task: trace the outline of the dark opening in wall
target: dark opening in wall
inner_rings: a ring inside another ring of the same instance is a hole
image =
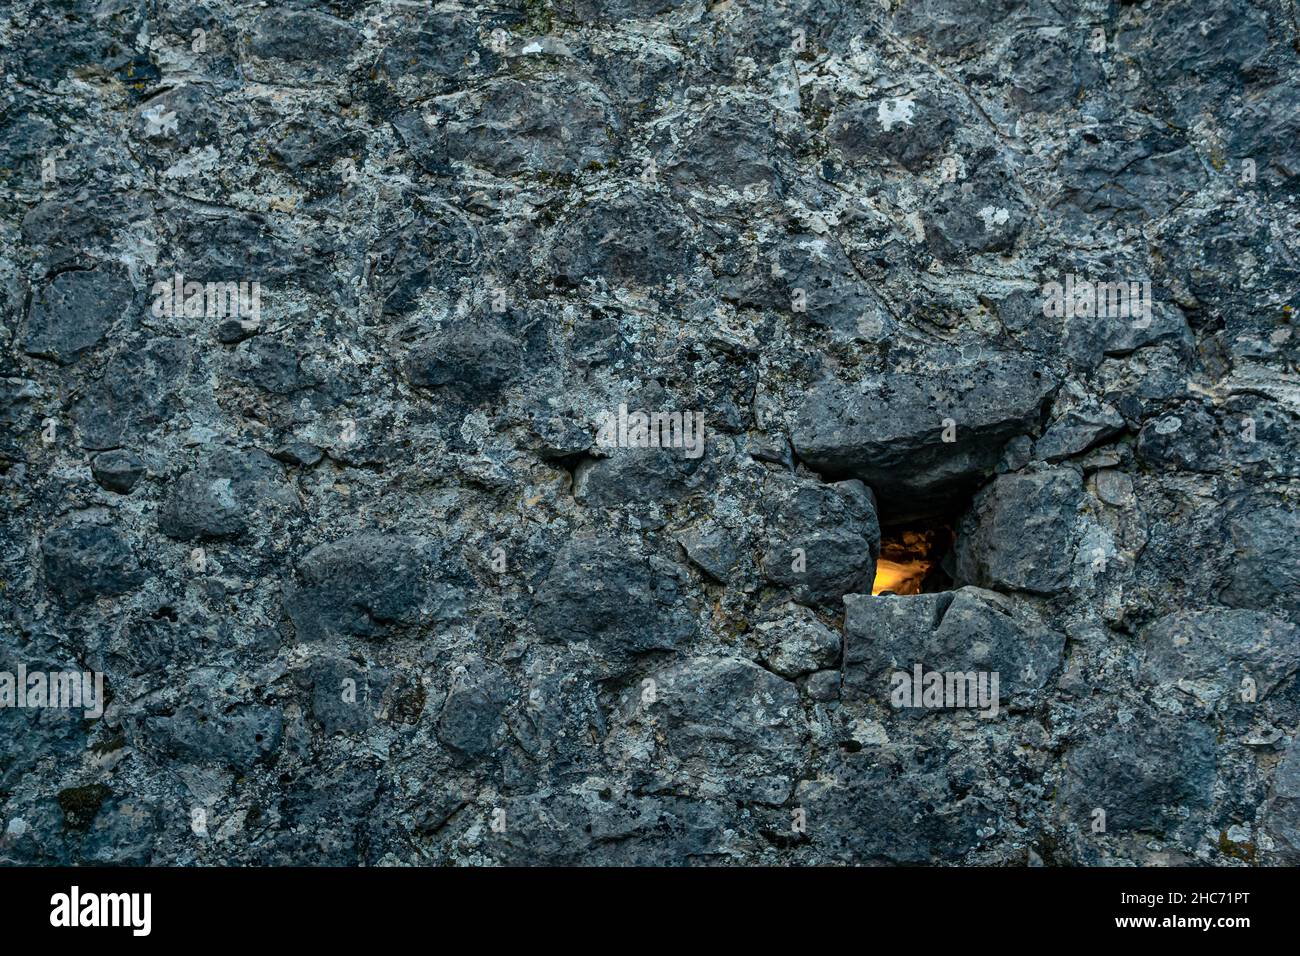
[[[953,586],[952,571],[953,550],[956,538],[955,530],[959,513],[889,526],[882,524],[881,549],[872,590],[873,594],[913,595],[951,590]]]

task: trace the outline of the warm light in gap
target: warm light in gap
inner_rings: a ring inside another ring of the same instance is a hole
[[[879,595],[886,590],[901,595],[921,594],[921,584],[932,563],[925,560],[914,560],[903,562],[897,562],[882,558],[878,560],[872,590],[873,595]]]

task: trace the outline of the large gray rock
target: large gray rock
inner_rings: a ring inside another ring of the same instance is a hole
[[[479,44],[477,18],[450,11],[435,18],[426,17],[418,8],[398,8],[388,10],[377,25],[381,47],[375,65],[376,78],[386,84],[403,90],[405,99],[443,94],[461,86],[470,78],[478,79],[494,70],[501,60],[492,50]],[[468,50],[475,50],[476,57],[467,56]]]
[[[827,485],[804,483],[783,490],[788,497],[780,504],[768,530],[770,544],[759,562],[763,578],[789,591],[798,602],[837,610],[842,595],[869,589],[880,548],[880,531],[873,499],[862,482],[851,480]]]
[[[419,624],[452,621],[464,610],[464,593],[456,578],[455,562],[436,545],[414,536],[362,533],[317,546],[304,556],[298,566],[296,578],[285,585],[283,603],[300,641],[308,641],[349,636],[384,638],[397,629]]]
[[[503,669],[480,659],[472,659],[452,669],[451,684],[437,721],[436,730],[439,740],[468,757],[481,756],[492,748],[502,729],[502,710],[514,694]]]
[[[849,595],[845,597],[844,692],[846,699],[861,698],[890,703],[891,675],[901,671],[911,679],[917,663],[927,672],[997,674],[1000,700],[1023,706],[1038,701],[1062,665],[1065,636],[1047,627],[1033,611],[1001,594],[965,586],[955,592],[904,596]]]
[[[1210,805],[1216,773],[1216,736],[1213,727],[1195,720],[1171,718],[1146,709],[1122,714],[1111,723],[1092,730],[1065,756],[1065,774],[1058,800],[1067,820],[1084,832],[1091,832],[1096,808],[1105,812],[1106,833],[1135,830],[1160,833],[1179,824],[1180,814],[1201,811]]]
[[[1291,743],[1274,773],[1271,793],[1266,812],[1264,829],[1273,842],[1278,862],[1287,865],[1296,865],[1300,860],[1300,736],[1296,736]]]
[[[121,494],[129,494],[147,470],[145,464],[139,456],[132,452],[124,450],[114,450],[99,454],[91,461],[91,469],[96,482],[106,489]]]
[[[411,350],[406,362],[407,374],[413,385],[432,388],[446,388],[473,401],[493,398],[505,387],[521,375],[523,351],[518,342],[504,330],[488,325],[456,323],[453,327],[442,330]]]
[[[493,80],[469,94],[459,108],[458,116],[448,124],[446,134],[449,157],[506,176],[527,172],[566,176],[590,164],[600,166],[609,161],[620,123],[609,100],[595,84],[578,77],[559,76],[552,79],[522,81],[510,77]]]
[[[630,192],[608,200],[602,200],[577,210],[570,220],[560,226],[550,257],[551,273],[557,281],[570,286],[602,281],[612,288],[628,283],[658,285],[670,282],[689,268],[694,257],[689,238],[677,224],[677,214],[670,204],[654,194]]]
[[[958,767],[961,759],[899,747],[872,747],[850,754],[832,756],[825,771],[816,778],[801,780],[791,803],[804,813],[811,862],[862,865],[910,865],[955,863],[980,844],[979,830],[990,822],[994,813],[969,791],[967,767]]]
[[[1255,700],[1266,696],[1300,667],[1300,627],[1258,611],[1215,609],[1175,612],[1154,622],[1141,634],[1145,652],[1142,677],[1169,690],[1176,690],[1210,706],[1222,700]]]
[[[808,732],[796,686],[749,661],[734,658],[698,657],[646,675],[622,701],[618,718],[605,748],[611,759],[630,765],[637,776],[644,776],[649,790],[714,799],[733,797],[769,804],[782,804],[792,792],[795,773],[803,761]]]
[[[574,471],[574,498],[590,507],[607,507],[623,505],[670,505],[706,487],[709,474],[707,444],[702,440],[698,457],[683,448],[610,448],[602,457],[583,460]]]
[[[315,661],[302,677],[310,692],[310,712],[327,735],[343,732],[353,733],[366,730],[375,723],[384,706],[385,692],[392,678],[391,673],[383,669],[367,669],[348,659],[330,657]]]
[[[276,65],[281,64],[291,70],[305,72],[310,78],[321,79],[339,75],[361,38],[355,27],[327,14],[311,10],[270,9],[257,18],[248,41],[248,49],[255,59],[257,75],[275,75]]]
[[[285,722],[283,709],[277,705],[239,699],[195,679],[185,689],[186,699],[171,712],[145,718],[139,731],[141,745],[183,756],[202,764],[212,764],[246,771],[259,761],[271,758],[281,745]]]
[[[134,294],[129,279],[120,269],[62,272],[33,297],[22,346],[27,353],[67,364],[101,342],[116,322],[126,317]]]
[[[46,584],[64,603],[75,606],[104,596],[121,595],[133,590],[147,579],[128,541],[111,527],[86,524],[67,524],[52,530],[40,545]]]
[[[1043,435],[1034,446],[1034,457],[1053,463],[1079,454],[1121,433],[1125,426],[1124,420],[1114,408],[1108,405],[1069,408],[1049,424]]]
[[[949,184],[938,192],[925,217],[925,232],[928,249],[942,262],[957,262],[978,255],[1010,252],[1029,221],[1029,212],[1016,194],[1013,177],[995,166],[977,169],[962,185]]]
[[[681,144],[677,158],[670,164],[669,173],[675,182],[708,195],[715,195],[719,185],[725,185],[738,191],[748,188],[765,189],[776,195],[781,191],[781,159],[788,159],[788,154],[762,112],[751,105],[722,102],[701,117],[699,124]]]
[[[272,512],[294,510],[298,504],[297,496],[286,482],[282,465],[260,450],[239,450],[218,446],[207,451],[194,469],[187,472],[174,482],[159,513],[158,524],[161,533],[179,541],[228,539],[242,536],[256,521],[266,521]]]
[[[570,643],[587,642],[605,660],[617,666],[645,653],[678,649],[696,634],[696,625],[689,608],[681,572],[663,559],[636,553],[615,538],[596,537],[571,539],[558,550],[549,572],[536,590],[530,619],[539,637]]]
[[[1041,594],[1058,593],[1071,585],[1079,535],[1076,525],[1082,497],[1080,472],[1067,467],[1000,475],[977,496],[958,529],[956,569],[958,583],[966,582],[993,589],[1018,590]]]
[[[849,160],[882,163],[894,162],[914,172],[927,164],[937,162],[957,127],[961,109],[956,99],[949,95],[936,96],[923,93],[892,96],[856,105],[829,119],[833,140]]]
[[[991,472],[1006,442],[1037,427],[1054,384],[1051,375],[1035,363],[1015,356],[992,353],[981,363],[878,374],[851,385],[831,381],[812,390],[798,410],[791,440],[797,454],[815,469],[832,476],[861,478],[883,498],[895,503],[901,518],[926,511],[932,499],[944,497]]]
[[[1228,539],[1226,556],[1227,582],[1219,596],[1220,602],[1235,607],[1270,609],[1277,608],[1294,616],[1300,612],[1300,510],[1295,505],[1270,496],[1244,495],[1229,503],[1225,524]]]
[[[141,438],[161,424],[170,420],[180,406],[181,387],[186,377],[193,350],[183,339],[159,337],[151,340],[147,346],[116,355],[108,362],[99,377],[84,383],[70,411],[79,443],[86,449],[106,450],[137,443],[131,439]]]
[[[839,634],[822,623],[811,610],[793,603],[776,608],[770,619],[756,625],[753,634],[762,660],[769,668],[788,680],[836,665],[840,659],[842,641]]]
[[[1192,472],[1215,472],[1223,466],[1221,438],[1216,421],[1208,410],[1195,406],[1185,406],[1172,413],[1151,418],[1143,426],[1138,436],[1136,448],[1141,459],[1153,466]]]

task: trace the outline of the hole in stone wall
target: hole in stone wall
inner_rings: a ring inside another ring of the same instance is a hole
[[[873,594],[913,595],[952,590],[954,581],[951,576],[953,553],[956,537],[955,530],[961,511],[922,520],[893,525],[882,524],[881,549],[872,590]]]

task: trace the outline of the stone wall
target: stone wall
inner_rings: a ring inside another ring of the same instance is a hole
[[[772,0],[502,0],[494,3],[13,0],[0,13],[0,363],[0,670],[102,674],[103,715],[1,697],[0,862],[182,864],[1272,864],[1300,862],[1300,384],[1295,324],[1300,286],[1300,69],[1295,9],[1287,0]],[[950,592],[871,597],[882,527],[940,515],[955,519]]]

